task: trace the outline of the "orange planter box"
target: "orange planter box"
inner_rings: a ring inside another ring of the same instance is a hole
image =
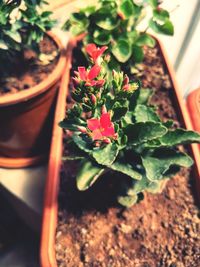
[[[58,126],[58,122],[64,119],[66,107],[66,98],[68,90],[69,78],[69,74],[71,67],[72,48],[76,45],[76,40],[71,40],[68,46],[67,55],[67,65],[64,73],[60,90],[57,103],[53,132],[50,154],[49,161],[48,174],[46,184],[44,199],[44,205],[41,238],[41,243],[40,258],[42,267],[57,267],[55,251],[55,237],[57,221],[58,205],[58,196],[60,176],[60,171],[62,152],[62,129]],[[170,64],[165,51],[160,41],[155,38],[164,64],[168,72],[171,79],[173,90],[173,102],[177,112],[179,119],[187,129],[193,129],[188,111],[177,84],[174,72]],[[193,169],[196,182],[197,193],[200,201],[200,154],[198,149],[198,145],[194,144],[189,146],[189,154],[193,157],[194,161]]]
[[[187,98],[187,104],[189,115],[190,115],[193,127],[196,131],[200,132],[200,87],[189,94]]]

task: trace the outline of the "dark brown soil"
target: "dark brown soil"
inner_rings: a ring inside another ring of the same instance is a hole
[[[22,90],[26,90],[38,84],[42,81],[49,76],[54,69],[58,61],[59,52],[56,43],[49,37],[46,35],[39,45],[39,52],[38,54],[31,50],[26,50],[23,55],[24,56],[13,60],[14,67],[10,71],[9,76],[1,75],[0,80],[0,96],[2,95],[15,93]],[[41,60],[37,59],[39,54],[45,54]]]
[[[76,167],[75,163],[68,162],[63,165],[61,176],[61,181],[59,197],[59,207],[58,222],[55,245],[57,262],[59,267],[168,267],[196,267],[200,266],[200,214],[195,202],[194,196],[194,192],[192,183],[194,179],[191,168],[190,170],[182,169],[174,178],[169,181],[166,187],[160,195],[145,194],[144,199],[129,209],[124,209],[116,205],[115,194],[117,192],[119,181],[125,177],[110,174],[99,179],[92,188],[85,192],[78,192],[75,183]],[[140,66],[141,70],[141,77],[144,87],[154,88],[156,92],[152,99],[152,103],[157,104],[159,108],[158,111],[164,120],[171,118],[176,120],[176,126],[181,124],[177,119],[177,113],[173,106],[173,95],[170,80],[163,66],[157,49],[146,49],[145,53],[146,55],[145,62]]]

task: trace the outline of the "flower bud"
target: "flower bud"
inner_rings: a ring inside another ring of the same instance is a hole
[[[128,85],[129,81],[129,77],[126,75],[124,76],[123,85]]]
[[[108,138],[106,138],[102,141],[107,144],[111,143],[111,140]]]
[[[77,85],[79,85],[79,82],[76,78],[72,77],[72,81],[75,88]]]
[[[96,102],[96,97],[93,93],[91,96],[91,101],[95,106]]]
[[[112,74],[113,78],[115,78],[117,74],[118,73],[114,70],[112,70]]]
[[[98,141],[96,141],[95,144],[96,147],[100,147],[100,142]]]
[[[101,113],[103,114],[107,113],[107,110],[105,105],[103,105],[101,109]]]

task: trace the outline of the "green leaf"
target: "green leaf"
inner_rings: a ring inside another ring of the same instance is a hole
[[[136,45],[141,46],[147,45],[148,46],[152,48],[154,47],[156,43],[155,39],[148,34],[146,33],[144,33],[140,35],[136,42]]]
[[[150,28],[154,30],[155,32],[164,34],[169,35],[173,35],[174,33],[174,27],[171,21],[170,20],[166,20],[165,22],[161,24],[156,21],[152,20],[150,20],[149,24]]]
[[[139,105],[141,104],[137,105],[135,109],[134,114],[136,121],[137,122],[148,122],[146,121],[160,122],[160,119],[156,113],[154,109],[154,108],[143,105]]]
[[[124,129],[125,133],[128,137],[129,142],[132,144],[138,145],[140,143],[147,142],[145,141],[152,140],[158,138],[162,136],[167,132],[167,128],[165,127],[160,123],[155,122],[151,122],[147,121],[149,122],[141,122],[129,125]]]
[[[124,63],[130,58],[132,53],[131,49],[131,45],[129,43],[126,39],[122,39],[118,40],[116,44],[112,47],[112,52],[115,57],[119,62]]]
[[[179,152],[172,150],[159,150],[159,154],[157,150],[157,155],[143,157],[142,160],[143,165],[145,169],[147,178],[152,181],[156,180],[160,180],[164,178],[166,178],[165,174],[169,169],[172,166],[190,167],[193,163],[193,161],[187,154],[180,152]]]
[[[119,196],[117,199],[118,203],[123,206],[128,208],[132,206],[136,203],[138,199],[137,195],[134,195],[130,196]]]
[[[125,117],[125,115],[128,110],[129,103],[128,100],[124,99],[123,99],[119,102],[115,102],[115,103],[112,108],[113,113],[112,120],[112,121],[116,121],[120,120],[124,115]]]
[[[153,94],[153,90],[151,89],[146,88],[144,89],[140,89],[139,91],[139,95],[137,101],[138,104],[147,104],[148,102],[148,101],[152,95]]]
[[[130,0],[122,0],[120,5],[119,6],[119,11],[123,16],[125,19],[129,19],[132,15],[133,17],[134,11],[134,6],[132,1]]]
[[[3,40],[0,40],[0,49],[4,50],[8,50],[9,47],[7,45]]]
[[[110,12],[112,11],[107,9],[109,8],[103,7],[96,13],[95,14],[95,21],[96,25],[105,30],[111,31],[112,30],[118,26],[119,22],[119,21],[116,16],[115,16]]]
[[[156,8],[158,5],[158,0],[148,0],[148,3],[154,8]]]
[[[116,161],[111,165],[109,167],[110,169],[120,172],[127,175],[133,179],[138,180],[142,179],[142,175],[129,164],[127,163],[125,163],[121,161]]]
[[[153,194],[162,193],[163,190],[168,180],[169,179],[165,179],[163,180],[152,182],[150,183],[147,188],[146,191]]]
[[[155,10],[153,11],[153,15],[156,20],[165,21],[169,19],[169,12],[163,9],[158,9],[160,10]]]
[[[145,175],[142,175],[142,179],[138,181],[134,181],[132,185],[127,192],[128,195],[132,195],[140,193],[147,189],[147,188],[151,182],[152,181],[149,181]]]
[[[15,42],[20,43],[21,43],[22,39],[21,40],[21,36],[17,31],[15,32],[9,31],[5,31],[6,36],[7,35],[15,41]]]
[[[72,137],[73,140],[78,147],[85,152],[90,154],[91,152],[92,154],[92,148],[91,143],[88,142],[83,139],[80,135],[74,134]]]
[[[91,161],[84,160],[82,163],[82,165],[79,169],[79,171],[76,178],[77,184],[77,188],[82,191],[83,191],[89,188],[100,176],[104,171],[105,169],[101,166],[98,165]]]
[[[143,49],[139,46],[137,45],[133,45],[132,50],[132,59],[133,59],[135,63],[139,63],[143,61],[144,57]]]
[[[163,136],[159,140],[163,146],[175,146],[181,144],[199,143],[200,143],[200,134],[196,132],[183,129],[179,128],[174,130],[169,131]]]
[[[97,162],[97,163],[102,165],[109,166],[114,162],[118,154],[119,150],[116,144],[115,143],[112,143],[108,144],[103,147],[99,148],[95,148],[93,151],[92,156]]]
[[[127,127],[128,125],[133,123],[132,117],[133,119],[133,113],[131,112],[127,112],[125,116],[122,118],[121,123],[123,128]]]
[[[104,45],[109,44],[112,37],[109,31],[105,31],[95,30],[94,35],[93,33],[94,42],[99,45]]]

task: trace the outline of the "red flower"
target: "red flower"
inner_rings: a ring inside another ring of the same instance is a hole
[[[86,46],[86,51],[92,59],[95,64],[97,61],[108,47],[106,46],[100,47],[102,48],[97,47],[94,43],[91,43]]]
[[[108,137],[113,138],[116,138],[116,132],[115,134],[114,124],[111,122],[110,115],[109,113],[103,113],[100,118],[94,118],[87,120],[87,126],[91,132],[90,134],[93,140],[105,140],[107,144],[108,142],[109,144],[107,136]]]
[[[95,86],[99,87],[103,86],[103,85],[105,81],[104,79],[98,80],[94,80],[99,74],[101,70],[101,67],[97,65],[95,65],[88,71],[84,68],[86,67],[78,67],[78,73],[77,71],[73,72],[75,73],[77,77],[73,78],[72,77],[75,86],[79,84],[81,82],[79,81],[84,81],[86,86]]]

